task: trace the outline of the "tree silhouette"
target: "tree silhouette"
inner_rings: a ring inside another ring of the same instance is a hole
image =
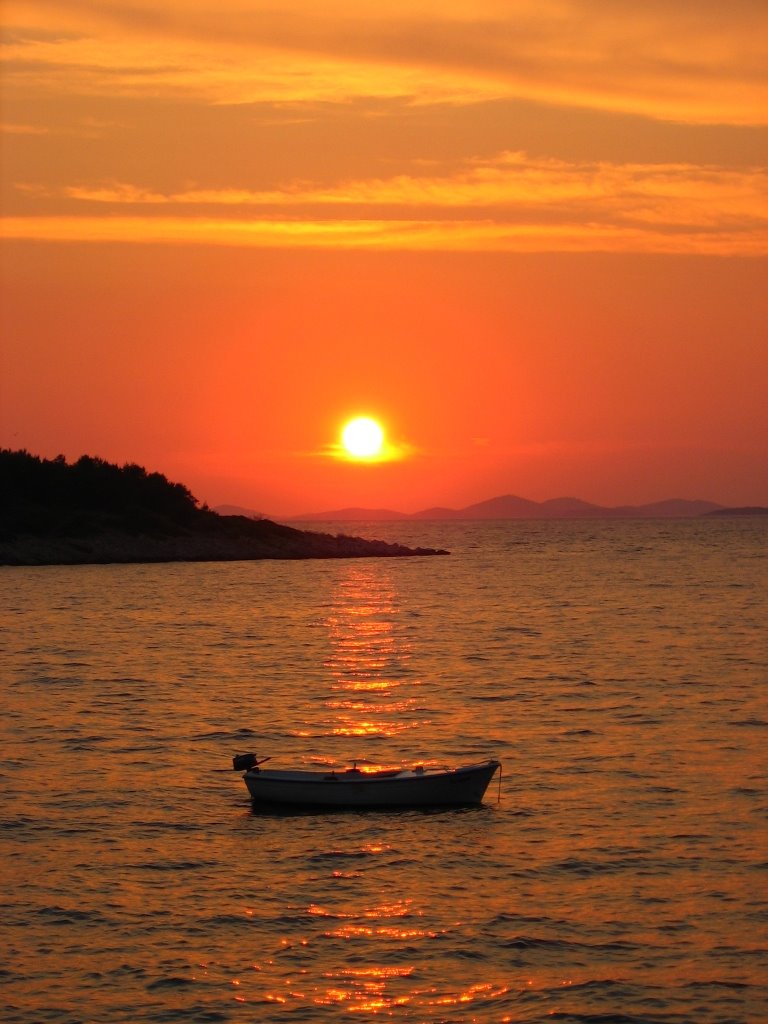
[[[0,453],[0,487],[2,491],[0,510],[0,529],[5,537],[18,533],[85,532],[97,528],[127,529],[131,532],[146,530],[153,533],[167,533],[191,526],[212,513],[198,507],[198,502],[184,485],[171,482],[158,472],[149,473],[136,463],[120,467],[101,458],[84,455],[70,465],[62,455],[47,461],[24,450],[1,449]]]

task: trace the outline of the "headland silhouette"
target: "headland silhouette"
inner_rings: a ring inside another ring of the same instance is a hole
[[[120,467],[101,459],[85,455],[70,465],[62,455],[48,461],[24,451],[0,450],[0,565],[78,564],[127,562],[206,561],[372,557],[393,557],[447,553],[428,548],[414,548],[373,540],[301,530],[263,518],[221,515],[198,502],[186,487],[133,463]]]

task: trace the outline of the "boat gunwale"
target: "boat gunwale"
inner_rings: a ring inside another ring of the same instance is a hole
[[[399,769],[393,771],[386,769],[380,772],[367,772],[357,769],[332,770],[327,772],[297,769],[261,769],[257,767],[248,769],[242,777],[267,782],[284,784],[313,785],[342,784],[355,786],[381,784],[401,784],[428,781],[432,782],[491,769],[491,777],[502,763],[496,759],[489,759],[482,762],[450,768]]]
[[[250,768],[242,775],[253,801],[269,799],[269,791],[275,787],[297,791],[316,790],[321,787],[331,787],[334,792],[372,792],[386,788],[404,792],[434,788],[435,784],[444,785],[460,784],[477,775],[488,774],[486,787],[502,764],[498,759],[489,759],[482,762],[450,768],[426,769],[420,771],[413,769],[402,769],[393,773],[389,769],[379,773],[369,773],[354,769],[348,769],[341,772],[325,772]],[[287,799],[284,794],[279,800],[283,801]]]

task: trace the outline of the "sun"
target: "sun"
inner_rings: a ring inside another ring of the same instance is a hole
[[[349,457],[357,459],[373,459],[382,454],[385,441],[385,435],[384,430],[378,422],[370,417],[361,416],[348,421],[343,428],[341,434],[342,447]]]

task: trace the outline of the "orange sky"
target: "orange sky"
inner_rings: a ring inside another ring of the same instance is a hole
[[[699,0],[695,3],[544,0],[394,0],[379,10],[359,2],[156,0],[7,0],[3,7],[2,310],[0,445],[47,456],[93,454],[118,462],[135,461],[187,484],[201,501],[244,505],[277,515],[356,505],[414,510],[439,504],[457,507],[510,491],[537,500],[568,494],[607,504],[699,496],[729,504],[768,504],[768,336],[766,157],[768,12],[762,0]],[[399,457],[368,466],[332,456],[343,421],[358,412],[379,416]]]

